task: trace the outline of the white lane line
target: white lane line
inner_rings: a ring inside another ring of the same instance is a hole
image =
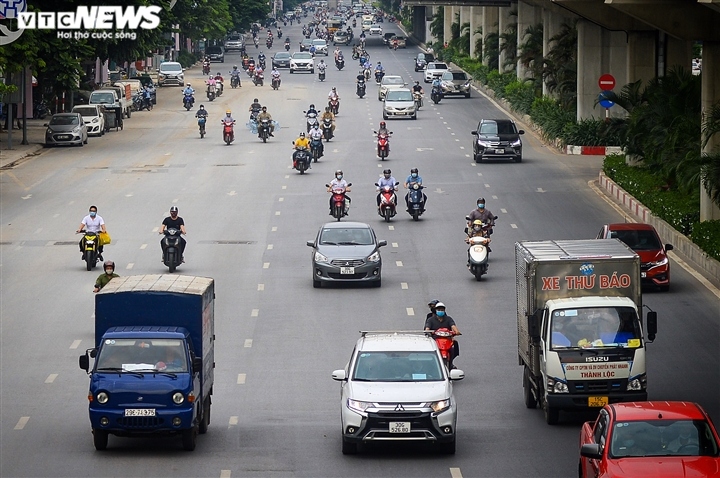
[[[257,290],[260,291],[264,291],[265,286],[263,285],[265,284],[258,284],[258,286]]]
[[[124,196],[126,197],[133,197],[133,193],[129,193]]]
[[[287,180],[290,176],[289,175],[285,175],[285,177]]]
[[[47,247],[49,246],[53,246],[55,242],[56,241],[50,241],[46,242],[45,246]]]
[[[493,195],[492,198],[496,200],[499,198],[495,195]]]
[[[231,191],[226,194],[229,196],[233,196],[237,195],[237,192],[234,190]]]
[[[231,478],[231,470],[221,470],[220,474],[220,478]]]
[[[281,211],[276,211],[275,214],[275,216],[277,216],[281,215]]]
[[[73,341],[69,348],[72,349],[77,349],[80,345],[82,341],[78,339]]]
[[[149,244],[142,244],[140,247],[141,250],[144,250],[147,246]]]
[[[453,132],[453,133],[450,134],[454,136],[457,134]],[[456,139],[456,141],[459,141],[459,139]]]
[[[270,263],[269,262],[265,262],[264,264],[263,262],[263,269],[269,269],[270,265]]]
[[[448,130],[451,130],[451,127],[447,127]]]
[[[487,188],[491,187],[490,186],[490,185],[486,183],[486,184],[483,185]]]
[[[271,228],[271,232],[275,232],[277,231],[277,227],[275,226]]]
[[[128,263],[126,267],[126,270],[129,270],[133,268],[134,267],[134,263]]]
[[[393,248],[398,248],[398,246],[399,248],[398,243],[393,242],[392,245]]]
[[[282,197],[280,197],[279,200],[279,202],[284,202],[284,198]]]
[[[281,189],[286,190],[287,188],[286,184],[285,186],[284,184],[281,188]]]
[[[414,316],[415,314],[414,309],[411,307],[407,308],[406,307],[406,312],[408,316]]]
[[[152,232],[155,233],[159,231],[159,227],[156,227],[152,229]]]
[[[238,423],[238,416],[231,416],[229,420],[229,424],[228,428],[231,426],[237,425]]]
[[[258,317],[259,313],[259,309],[252,309],[251,313],[251,317]]]
[[[57,374],[50,374],[46,379],[44,383],[48,384],[49,383],[53,383],[57,377],[59,375]]]
[[[401,285],[401,289],[403,290],[407,290],[408,288],[408,284],[404,282],[402,282]]]
[[[451,478],[463,478],[460,468],[452,468],[452,467],[448,470],[450,470]]]
[[[506,209],[502,209],[501,207],[500,211],[501,209],[501,213],[507,213],[507,210]]]
[[[461,147],[460,145],[460,149],[463,150],[466,148],[462,146]],[[458,139],[457,141],[459,141]]]
[[[246,339],[244,342],[244,348],[251,348],[253,343],[253,339]]]
[[[394,230],[394,226],[391,225],[389,226],[388,227],[389,230]]]
[[[517,225],[515,224],[510,224],[511,228],[516,229],[517,229]]]
[[[464,156],[469,158],[470,156],[470,154],[464,154],[466,155]],[[472,163],[473,166],[476,166],[476,163]]]
[[[483,174],[479,172],[476,174],[479,176],[483,176]]]
[[[377,166],[380,168],[384,167],[383,166],[383,164],[378,164]]]
[[[238,373],[237,384],[245,384],[246,378],[246,374],[244,373],[240,373],[239,375]]]
[[[403,262],[401,261],[396,261],[396,266],[399,267],[403,267]]]
[[[267,250],[272,250],[273,248],[273,244],[268,244],[267,246]]]
[[[42,232],[43,228],[39,228],[35,230],[35,233],[36,235]]]
[[[29,420],[30,418],[29,416],[25,416],[20,418],[16,425],[15,424],[14,430],[22,430],[25,426]]]
[[[53,219],[54,218],[60,217],[58,216],[61,214],[57,213],[53,215]]]
[[[176,198],[172,200],[172,203],[177,203],[179,200],[179,198]]]
[[[548,192],[542,188],[537,188],[537,192],[541,193]]]
[[[447,122],[445,121],[443,121],[443,124],[447,124]],[[441,118],[442,118],[442,117],[441,116]]]

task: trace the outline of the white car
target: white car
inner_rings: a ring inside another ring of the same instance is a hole
[[[315,46],[315,54],[317,55],[322,54],[326,56],[327,57],[329,53],[328,52],[328,46],[326,40],[322,39],[313,39],[312,41],[312,45]]]
[[[432,82],[434,78],[441,78],[443,74],[448,70],[447,64],[440,62],[431,62],[427,64],[424,74],[424,82],[428,83]]]
[[[396,75],[385,75],[382,79],[380,85],[378,89],[378,100],[381,101],[385,98],[385,96],[390,89],[394,89],[405,88],[407,85],[402,76]]]
[[[292,54],[290,61],[290,72],[291,74],[297,71],[309,71],[310,73],[314,73],[314,60],[313,55],[309,52],[296,52]]]
[[[72,112],[79,113],[82,117],[86,127],[88,135],[101,136],[105,134],[105,125],[104,108],[100,105],[80,105],[73,107]]]
[[[357,454],[359,444],[376,442],[383,443],[390,441],[420,441],[434,443],[434,447],[447,454],[454,454],[456,446],[457,405],[453,392],[452,381],[464,379],[464,372],[457,369],[449,371],[443,364],[441,355],[435,341],[429,333],[421,332],[362,332],[351,357],[344,369],[335,370],[331,375],[334,380],[341,382],[341,437],[343,454]]]
[[[164,61],[166,62],[161,63],[158,72],[158,86],[162,87],[171,84],[175,84],[179,86],[184,86],[184,69],[180,63],[176,62]]]
[[[369,31],[372,25],[372,21],[370,20],[363,20],[361,27],[362,32]]]
[[[417,118],[417,111],[412,90],[405,88],[400,88],[398,89],[391,89],[386,93],[383,109],[383,119],[386,120],[392,117],[404,117],[416,120]]]
[[[377,35],[382,36],[383,32],[381,27],[379,25],[375,24],[374,24],[370,26],[369,30],[369,34],[372,35]]]

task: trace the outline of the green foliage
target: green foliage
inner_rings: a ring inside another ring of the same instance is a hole
[[[235,30],[242,31],[249,29],[251,23],[258,21],[267,17],[268,13],[272,11],[270,2],[262,0],[215,0],[229,3],[229,10]]]
[[[541,97],[534,100],[530,109],[530,115],[534,123],[541,127],[543,138],[548,141],[553,141],[557,138],[561,138],[566,125],[575,122],[575,112],[566,110],[557,100],[547,97]]]
[[[483,59],[487,61],[487,65],[490,71],[499,69],[499,34],[496,32],[490,32],[485,37],[483,52]]]
[[[480,60],[471,58],[466,56],[455,58],[455,63],[470,75],[474,80],[479,82],[482,84],[487,84],[487,76],[489,72],[489,68],[482,64]]]
[[[606,124],[603,120],[591,119],[584,119],[577,122],[573,122],[566,124],[560,137],[564,144],[569,145],[592,146],[618,146],[622,139],[615,133],[607,128]]]
[[[519,47],[520,51],[518,58],[519,63],[527,69],[530,73],[530,77],[536,90],[542,91],[542,81],[544,68],[543,47],[543,24],[531,25],[525,30],[523,43]]]
[[[529,114],[531,107],[536,96],[533,82],[522,82],[516,79],[504,87],[503,97],[506,98],[514,110],[523,114]]]
[[[547,56],[543,59],[544,65],[542,71],[542,77],[548,89],[560,102],[565,108],[570,109],[575,107],[577,99],[577,31],[576,27],[577,21],[562,24],[559,32],[549,40],[551,47]]]
[[[477,58],[482,60],[483,54],[483,37],[482,32],[483,34],[482,26],[480,26],[472,33],[477,36],[475,43],[474,50]]]
[[[693,225],[691,237],[692,241],[713,258],[720,260],[720,220],[698,222]]]
[[[178,56],[178,61],[182,66],[183,68],[187,68],[193,65],[197,62],[199,58],[198,54],[192,53],[185,49],[182,49]]]
[[[487,83],[488,87],[494,91],[499,97],[504,97],[505,91],[505,87],[517,79],[514,73],[500,73],[496,70],[490,71],[487,76]]]
[[[431,33],[434,38],[441,42],[444,36],[444,8],[438,8],[429,27]]]
[[[499,51],[505,53],[505,60],[502,66],[503,70],[514,69],[517,62],[517,52],[518,48],[517,35],[517,21],[509,23],[505,31],[499,34]],[[518,14],[516,9],[509,12],[509,16],[513,16],[517,19]]]

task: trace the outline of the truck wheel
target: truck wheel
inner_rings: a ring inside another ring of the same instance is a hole
[[[537,405],[537,401],[532,391],[529,376],[529,371],[527,367],[524,367],[523,379],[523,383],[524,401],[526,408],[531,409],[535,409]]]
[[[342,453],[345,455],[350,455],[357,454],[358,450],[358,448],[357,443],[347,441],[343,436],[342,438]]]
[[[184,450],[189,451],[194,451],[195,447],[196,447],[197,431],[196,427],[192,427],[191,429],[185,430],[182,433],[182,445]]]
[[[205,403],[203,407],[203,415],[199,425],[199,433],[202,434],[208,433],[207,432],[210,421],[210,410],[211,406],[210,397],[207,397]]]
[[[550,425],[554,425],[558,424],[559,420],[559,410],[555,408],[550,407],[546,400],[543,406],[546,423]]]
[[[105,450],[107,448],[108,440],[108,432],[103,430],[93,429],[92,434],[93,432],[93,440],[96,450],[101,451]]]

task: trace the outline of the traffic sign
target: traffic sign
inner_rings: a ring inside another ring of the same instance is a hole
[[[598,83],[599,87],[602,91],[606,91],[614,89],[616,85],[616,80],[612,75],[608,74],[604,74],[600,76]]]
[[[609,99],[612,92],[610,91],[602,91],[598,97],[598,101],[601,106],[607,109],[611,107],[616,103],[610,99]]]

